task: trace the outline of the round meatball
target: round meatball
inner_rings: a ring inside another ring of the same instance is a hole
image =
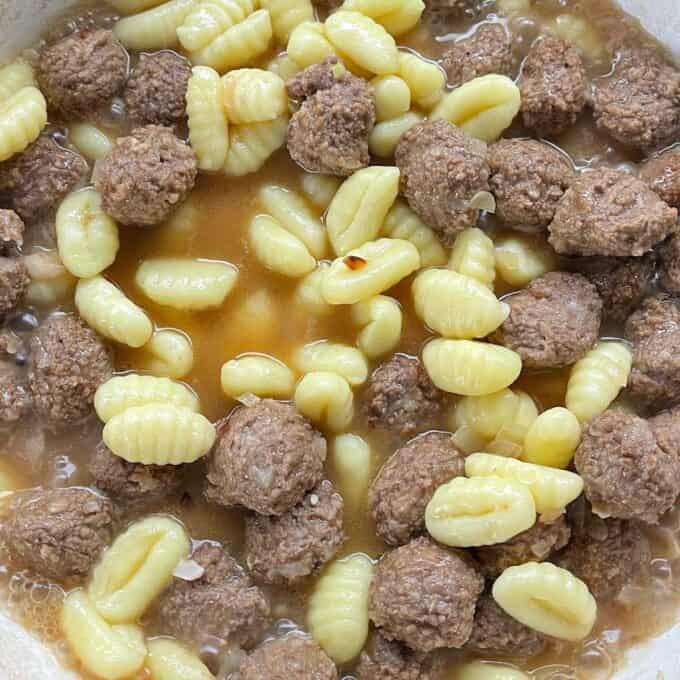
[[[192,553],[191,560],[203,568],[203,573],[198,579],[187,581],[176,577],[162,595],[157,608],[158,621],[163,631],[185,640],[191,640],[200,646],[212,638],[218,638],[229,644],[249,648],[256,644],[269,623],[270,617],[269,603],[260,589],[253,585],[251,579],[238,563],[219,546],[213,543],[204,542]]]
[[[338,676],[336,666],[314,640],[295,634],[289,634],[281,638],[266,641],[244,659],[240,666],[240,680],[291,680],[295,678],[302,680],[336,680]]]
[[[361,654],[356,670],[356,674],[359,680],[435,680],[439,675],[441,664],[435,655],[416,652],[398,642],[389,640],[379,633],[374,633],[369,640],[364,650]]]
[[[546,638],[536,631],[524,625],[506,613],[495,601],[491,595],[483,595],[478,601],[471,635],[465,647],[470,650],[484,654],[505,655],[529,657],[534,656],[542,652],[546,645]]]
[[[487,147],[484,142],[468,135],[445,120],[424,121],[412,127],[401,137],[395,153],[395,162],[401,173],[401,190],[413,210],[433,229],[445,244],[451,245],[460,231],[477,223],[479,209],[469,207],[469,202],[479,191],[488,191],[489,167],[487,161]]]
[[[252,406],[240,408],[232,413],[221,432],[208,466],[206,495],[208,499],[227,507],[242,506],[264,515],[281,515],[301,502],[307,491],[314,487],[322,478],[327,446],[324,437],[291,404],[265,399]]]
[[[345,71],[342,65],[338,66],[339,62],[337,57],[331,56],[316,64],[311,65],[298,73],[286,82],[287,93],[290,99],[300,104],[320,90],[326,90],[341,82],[352,82],[353,76]]]
[[[402,437],[407,437],[430,428],[441,412],[444,402],[444,395],[431,381],[419,359],[402,354],[395,354],[372,373],[363,397],[363,408],[369,427],[393,432]]]
[[[120,43],[116,40],[112,31],[101,29],[100,30],[76,32],[51,45],[44,48],[41,53],[37,71],[37,75],[41,91],[45,94],[50,108],[66,119],[75,118],[84,118],[102,108],[123,86],[127,77],[129,61],[127,53]]]
[[[642,181],[621,171],[608,168],[599,168],[581,174],[566,192],[557,207],[553,221],[549,226],[550,235],[549,242],[559,254],[588,256],[597,255],[622,257],[643,255],[676,229],[678,211],[665,203]]]
[[[447,74],[449,85],[458,86],[477,77],[492,73],[510,76],[513,72],[515,63],[512,48],[511,36],[503,24],[497,23],[481,23],[472,35],[458,40],[451,44],[442,57],[442,65]]]
[[[64,197],[87,179],[88,165],[81,156],[61,146],[48,136],[41,136],[23,152],[0,164],[0,188],[10,195],[14,209],[24,221],[31,223],[49,211],[55,209]]]
[[[625,338],[634,344],[640,343],[656,334],[680,330],[680,302],[675,298],[664,293],[648,297],[642,302],[637,310],[631,314],[626,322],[624,332]]]
[[[304,497],[300,504],[278,517],[255,515],[246,518],[245,539],[245,559],[248,568],[255,578],[268,583],[291,583],[314,572],[335,555],[345,540],[343,528],[343,500],[329,481],[323,481]]]
[[[667,290],[675,294],[680,294],[680,234],[675,233],[665,242],[659,252],[660,258],[660,267],[661,273],[660,280],[663,287]]]
[[[32,363],[29,375],[29,384],[36,412],[52,424],[74,423],[89,415],[93,405],[94,395],[98,387],[111,377],[113,368],[111,354],[98,335],[77,315],[52,315],[41,327],[31,341]]]
[[[152,504],[177,492],[182,484],[182,466],[170,465],[147,465],[140,463],[131,463],[112,453],[105,444],[101,443],[95,450],[94,454],[89,462],[88,469],[95,486],[116,498],[135,504]]]
[[[23,221],[17,213],[12,210],[0,209],[0,256],[9,257],[14,257],[20,254],[23,246],[25,226]]]
[[[194,185],[197,173],[196,156],[190,147],[174,135],[171,129],[162,126],[148,125],[133,130],[129,136],[119,138],[111,152],[103,159],[95,180],[95,186],[101,194],[104,210],[122,224],[140,227],[151,227],[163,222],[187,197]]]
[[[110,500],[85,488],[71,487],[44,490],[40,489],[17,493],[11,497],[7,511],[0,522],[0,536],[6,545],[11,563],[16,569],[25,568],[45,577],[63,582],[68,579],[85,577],[98,559],[100,554],[112,541],[114,533],[114,509]]]
[[[680,71],[665,61],[655,49],[626,49],[619,57],[614,73],[608,78],[595,80],[592,98],[593,113],[597,126],[622,143],[641,149],[655,148],[675,141],[680,133]]]
[[[534,369],[557,368],[571,365],[583,356],[598,341],[601,319],[602,303],[594,286],[584,277],[579,274],[564,272],[550,272],[531,282],[527,288],[507,298],[506,302],[510,307],[510,314],[495,335],[500,342],[520,355],[525,367]]]
[[[596,418],[584,428],[583,437],[574,457],[575,468],[583,479],[585,494],[596,514],[622,519],[638,519],[655,525],[664,513],[672,507],[680,491],[680,458],[663,450],[656,442],[652,428],[646,420],[620,410],[609,410]]]
[[[165,50],[149,54],[141,54],[138,62],[131,74],[123,95],[129,117],[137,124],[142,125],[151,124],[172,127],[186,122],[186,93],[189,79],[191,75],[191,65],[186,59],[171,51]]]
[[[442,432],[431,432],[413,439],[394,453],[383,466],[370,487],[368,501],[371,514],[376,524],[376,532],[387,544],[400,545],[424,530],[425,524],[424,516],[426,507],[438,487],[454,477],[464,475],[464,453],[457,447],[451,434]]]
[[[0,361],[0,426],[16,422],[31,411],[32,403],[31,396],[27,386],[25,377],[19,367],[8,361]]]
[[[427,652],[440,647],[463,647],[471,633],[476,603],[483,589],[484,580],[466,554],[447,550],[425,537],[421,537],[384,555],[375,570],[369,593],[369,617],[387,639],[400,641],[417,651]]]
[[[676,406],[658,414],[649,420],[649,422],[658,445],[665,453],[678,457],[680,460],[680,406]]]
[[[485,576],[494,579],[498,577],[506,568],[532,562],[539,562],[547,560],[551,555],[564,547],[568,542],[572,531],[563,515],[551,522],[537,521],[531,528],[521,533],[504,543],[482,547],[475,550],[475,555]]]
[[[573,262],[573,269],[584,275],[595,286],[603,304],[602,311],[604,319],[619,323],[624,321],[640,302],[651,285],[655,273],[656,263],[654,253],[649,253],[642,257],[619,258],[613,257],[601,257],[579,258]]]
[[[575,123],[586,103],[586,89],[587,81],[585,68],[577,49],[567,41],[550,36],[541,39],[532,46],[524,62],[519,82],[521,97],[521,111],[524,125],[541,137],[558,135],[565,131]]]
[[[548,144],[528,139],[502,139],[491,146],[489,150],[489,164],[491,172],[489,183],[496,200],[496,213],[506,225],[527,230],[541,230],[547,227],[553,219],[558,202],[576,177],[572,163],[564,154]]]
[[[16,257],[9,258],[0,256],[0,319],[15,309],[21,302],[27,290],[30,283],[30,277],[26,266],[22,258]]]
[[[643,164],[640,168],[639,176],[643,181],[647,182],[655,193],[670,206],[680,210],[680,146],[676,146],[652,158]]]

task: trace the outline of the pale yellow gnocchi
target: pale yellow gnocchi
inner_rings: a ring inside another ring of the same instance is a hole
[[[446,80],[445,72],[436,64],[408,51],[400,51],[399,56],[399,67],[398,74],[410,86],[412,99],[423,109],[427,111],[433,108],[442,97]]]
[[[221,384],[224,394],[230,398],[237,399],[245,394],[253,394],[259,397],[290,398],[293,394],[295,387],[295,374],[282,362],[272,357],[258,354],[246,354],[230,360],[223,365],[221,371]]]
[[[40,90],[32,86],[28,86],[21,89],[4,101],[0,102],[0,161],[6,160],[27,148],[32,142],[36,140],[47,122],[47,106],[46,101]]]
[[[223,170],[227,176],[242,176],[255,172],[261,168],[276,150],[280,148],[285,142],[288,125],[288,117],[282,116],[275,120],[234,126],[230,127],[229,148]]]
[[[135,50],[156,50],[176,47],[178,43],[177,29],[180,27],[194,5],[195,0],[171,0],[119,20],[114,27],[114,33],[118,39],[125,47]]]
[[[184,333],[175,329],[166,328],[155,330],[151,338],[142,348],[143,358],[137,361],[139,366],[154,376],[180,379],[188,375],[194,364],[194,353],[191,339]]]
[[[335,432],[341,432],[349,426],[354,416],[354,400],[351,387],[345,378],[336,373],[317,371],[305,375],[297,385],[294,395],[294,402],[297,410],[314,422],[326,427]]]
[[[518,669],[508,665],[495,662],[479,661],[473,661],[466,664],[457,670],[456,675],[456,680],[530,680],[529,676]]]
[[[378,76],[371,81],[376,112],[376,120],[380,122],[393,119],[409,111],[411,104],[411,93],[408,85],[403,79],[398,76],[392,75],[386,75],[382,76]]]
[[[321,318],[327,316],[333,311],[334,307],[327,302],[323,296],[322,292],[323,280],[330,266],[329,262],[319,262],[316,269],[303,278],[298,285],[295,292],[295,301],[304,309],[315,316]]]
[[[196,654],[177,641],[165,638],[157,638],[147,642],[148,652],[146,662],[146,666],[149,671],[151,680],[214,680],[214,676]]]
[[[299,25],[304,22],[314,20],[314,9],[310,0],[260,0],[261,7],[269,11],[271,18],[274,35],[277,40],[282,44],[286,44],[292,31]]]
[[[308,373],[320,371],[336,373],[346,379],[349,384],[354,387],[362,385],[368,377],[368,363],[362,352],[355,348],[344,344],[326,341],[320,341],[305,345],[297,350],[294,355],[294,362],[297,368],[303,373]]]
[[[185,49],[190,52],[196,52],[206,47],[213,41],[233,25],[242,21],[255,10],[254,0],[199,0],[187,15],[182,24],[177,29],[177,34],[180,42]]]
[[[304,193],[311,202],[318,208],[324,210],[329,206],[333,198],[341,183],[341,179],[333,176],[313,173],[305,173],[302,180],[302,188]]]
[[[504,281],[514,286],[523,287],[540,276],[556,269],[558,265],[556,254],[545,241],[533,237],[518,235],[503,236],[496,240],[494,251],[496,271]]]
[[[527,431],[521,458],[527,462],[551,467],[564,468],[568,466],[581,439],[581,426],[576,416],[566,408],[560,407],[555,407],[541,413],[531,425]]]
[[[288,100],[285,84],[281,77],[267,70],[248,68],[244,68],[231,71],[222,78],[223,102],[229,121],[235,124],[250,123],[274,120],[284,114],[288,108]]]
[[[384,295],[377,295],[364,301],[352,305],[352,321],[362,327],[357,337],[357,345],[367,358],[374,359],[387,354],[395,348],[401,339],[403,323],[403,316],[401,307],[395,299]]]
[[[333,442],[333,451],[332,462],[339,479],[338,483],[342,496],[346,503],[350,502],[352,510],[357,511],[363,510],[364,503],[369,485],[372,466],[372,455],[370,446],[366,440],[355,434],[343,434],[336,437]]]
[[[301,23],[291,33],[287,46],[287,52],[293,61],[303,68],[322,61],[328,57],[336,56],[336,51],[326,35],[324,24],[317,22],[310,21]]]
[[[397,117],[377,123],[374,127],[369,136],[369,149],[372,154],[380,158],[387,159],[393,158],[398,144],[402,136],[412,127],[424,119],[423,115],[414,111],[409,111]]]
[[[489,288],[493,289],[496,271],[494,243],[480,228],[467,228],[457,236],[451,251],[448,267],[455,271],[478,281]]]

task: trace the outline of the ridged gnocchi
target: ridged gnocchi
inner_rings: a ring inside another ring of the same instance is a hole
[[[394,299],[387,296],[378,295],[352,305],[352,319],[354,323],[362,327],[357,337],[357,345],[368,359],[374,359],[384,355],[393,350],[397,345],[401,338],[403,323],[403,315],[399,303]]]
[[[330,263],[326,262],[319,262],[316,269],[303,278],[298,285],[295,292],[295,299],[297,303],[303,307],[310,313],[317,317],[321,318],[328,315],[333,311],[334,307],[325,300],[322,293],[323,280],[330,267]]]
[[[47,106],[45,98],[37,87],[29,86],[21,89],[0,103],[0,161],[6,160],[25,149],[37,138],[47,122]]]
[[[446,78],[444,71],[435,63],[424,59],[416,54],[402,50],[399,54],[399,67],[398,74],[410,87],[412,99],[423,109],[428,111],[434,107],[443,95]]]
[[[476,280],[493,290],[496,271],[494,243],[480,228],[468,228],[458,234],[451,251],[448,267],[452,270]]]
[[[277,221],[268,215],[258,215],[251,222],[249,228],[249,240],[255,255],[265,268],[287,277],[296,278],[305,276],[316,268],[316,260],[310,253],[306,246],[299,238],[288,231]]]
[[[468,479],[464,477],[456,477],[449,482],[438,487],[426,508],[425,523],[428,531],[438,542],[455,547],[472,547],[503,543],[533,526],[536,520],[536,509],[534,499],[526,486],[514,480],[491,476],[478,479]]]
[[[189,409],[168,404],[148,404],[143,406],[129,408],[109,420],[103,431],[103,440],[112,452],[127,461],[159,465],[176,465],[192,462],[209,452],[213,445],[216,437],[215,427],[204,416]]]
[[[397,146],[402,136],[412,127],[424,119],[423,115],[414,111],[410,111],[398,117],[380,122],[375,125],[369,136],[369,149],[372,155],[385,159],[393,158]]]
[[[346,379],[336,373],[316,371],[305,375],[297,385],[294,396],[294,402],[297,409],[304,415],[314,422],[326,427],[335,432],[341,432],[347,428],[354,418],[354,397],[350,386]]]
[[[380,122],[393,119],[409,111],[411,103],[411,93],[408,85],[401,77],[394,75],[376,76],[371,82],[376,112],[376,120]]]
[[[113,148],[113,143],[110,137],[103,131],[99,128],[91,124],[85,123],[76,123],[69,126],[69,136],[70,140],[87,159],[94,161],[104,158]]]
[[[255,10],[254,0],[200,0],[190,11],[177,31],[178,38],[184,49],[190,52],[196,52],[206,47],[229,28],[242,21]]]
[[[185,377],[192,369],[194,362],[194,353],[190,338],[183,332],[169,328],[155,330],[150,340],[142,348],[145,355],[144,359],[138,360],[137,365],[147,371],[153,376],[177,379]]]
[[[368,594],[373,575],[373,565],[370,559],[362,554],[355,554],[332,563],[317,582],[308,604],[307,617],[308,628],[313,637],[324,650],[336,663],[341,664],[349,662],[359,654],[367,638],[369,625],[368,604]]]
[[[32,66],[27,62],[22,59],[18,59],[0,68],[0,101],[5,101],[24,87],[35,86],[36,84],[34,72]]]
[[[372,462],[372,456],[369,444],[362,438],[354,434],[343,434],[335,437],[333,444],[333,465],[339,478],[339,486],[342,496],[346,503],[349,501],[355,511],[361,510],[365,500],[370,481]]]
[[[499,606],[511,616],[527,626],[542,633],[558,639],[577,641],[586,637],[592,629],[597,615],[597,603],[584,583],[569,572],[548,562],[540,563],[530,562],[508,568],[494,582],[492,593]]]
[[[304,22],[314,20],[314,9],[310,0],[260,0],[260,6],[269,11],[275,38],[279,43],[286,44],[292,31],[299,25]]]
[[[333,198],[341,183],[341,179],[337,177],[312,173],[305,173],[302,180],[302,188],[304,193],[311,202],[318,208],[324,210],[329,206]]]
[[[529,676],[517,669],[513,667],[495,662],[479,661],[472,661],[457,669],[456,680],[530,680]]]
[[[379,23],[391,34],[396,37],[406,33],[416,26],[421,16],[425,6],[422,0],[345,0],[341,9],[358,11],[372,18]]]
[[[295,387],[295,375],[284,363],[270,356],[255,354],[247,354],[228,361],[221,368],[221,384],[224,395],[236,399],[245,394],[253,394],[259,397],[290,398],[293,394]]]
[[[150,673],[151,680],[214,680],[214,676],[196,654],[177,641],[165,638],[157,638],[147,642],[148,653],[146,661],[146,666]]]
[[[233,126],[230,132],[230,144],[223,170],[227,176],[241,176],[255,172],[261,168],[274,152],[278,150],[285,142],[288,125],[288,117],[281,117],[272,121]]]
[[[301,23],[291,33],[287,46],[287,52],[293,61],[303,68],[322,61],[327,57],[336,56],[336,51],[326,36],[325,29],[322,23],[310,21]]]
[[[236,124],[270,121],[282,116],[288,109],[288,100],[285,84],[281,77],[267,70],[248,68],[243,68],[231,71],[222,78],[224,107],[230,122]]]
[[[321,341],[308,344],[298,349],[294,355],[294,363],[301,372],[308,373],[320,371],[336,373],[346,379],[349,384],[354,387],[362,385],[368,378],[368,363],[362,352],[355,348],[344,344],[325,341]]]
[[[133,50],[156,50],[176,47],[178,43],[177,30],[182,24],[194,4],[195,0],[169,0],[169,1],[136,14],[121,19],[114,25],[114,33],[118,40],[126,47]]]
[[[524,442],[524,448],[521,458],[527,462],[551,467],[564,468],[568,466],[581,439],[581,426],[575,415],[564,407],[555,407],[541,413],[528,429]]]
[[[292,78],[302,70],[299,64],[298,64],[288,55],[284,53],[276,57],[269,62],[266,67],[268,71],[274,73],[286,81]]]
[[[557,269],[558,264],[556,254],[547,243],[530,237],[517,234],[497,239],[494,249],[495,266],[497,272],[503,280],[513,286],[522,287],[544,274]]]
[[[23,260],[31,280],[25,296],[26,302],[37,307],[44,307],[53,306],[72,298],[77,281],[64,266],[57,252],[53,251],[40,250],[25,256]]]

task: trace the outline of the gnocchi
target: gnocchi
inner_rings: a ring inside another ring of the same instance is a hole
[[[322,294],[323,280],[330,266],[329,262],[320,262],[316,269],[302,279],[298,285],[295,292],[295,301],[315,316],[320,318],[329,315],[333,310],[333,306],[326,302]]]
[[[351,388],[346,379],[336,373],[319,371],[306,374],[298,384],[294,396],[294,402],[297,409],[312,421],[327,427],[334,432],[340,432],[347,428],[354,416],[354,400]]]
[[[213,446],[216,436],[215,428],[205,417],[187,408],[168,404],[148,404],[142,406],[132,407],[111,418],[105,426],[103,432],[103,440],[110,450],[116,455],[129,462],[160,465],[176,465],[192,462],[208,453]]]
[[[530,680],[529,676],[517,669],[507,665],[494,662],[478,661],[473,661],[466,664],[458,670],[456,676],[457,680]]]
[[[326,215],[326,225],[329,237],[336,255],[344,255],[376,237],[387,214],[395,200],[399,189],[399,170],[394,167],[373,166],[360,170],[344,181],[332,199]]]
[[[442,97],[446,81],[445,73],[436,63],[426,60],[411,52],[401,51],[398,58],[399,62],[398,74],[408,85],[411,91],[412,100],[423,109],[427,111],[433,108]]]
[[[86,123],[75,123],[69,127],[69,136],[72,143],[76,146],[83,156],[92,161],[100,160],[106,156],[113,148],[113,143],[109,136],[99,128],[93,125]]]
[[[37,87],[29,86],[21,89],[7,99],[0,103],[0,161],[6,160],[25,149],[37,138],[47,122],[47,106],[45,98]]]
[[[355,510],[361,508],[365,500],[370,481],[372,458],[370,446],[365,440],[355,434],[344,434],[336,437],[333,443],[333,465],[339,477],[339,485],[342,497],[351,503]]]
[[[314,9],[310,0],[261,0],[260,5],[262,8],[268,10],[270,14],[275,38],[282,44],[286,44],[292,31],[301,23],[314,20]]]
[[[544,274],[557,269],[558,265],[556,254],[546,242],[526,236],[513,235],[505,237],[500,237],[496,242],[494,249],[494,257],[497,272],[503,280],[513,286],[522,287]]]
[[[369,619],[368,610],[368,594],[373,575],[373,562],[364,554],[355,554],[332,563],[317,582],[309,600],[307,615],[307,621],[310,633],[327,654],[338,664],[348,663],[359,654],[368,636]]]
[[[420,0],[345,0],[342,6],[342,10],[354,10],[372,18],[379,23],[390,33],[396,37],[408,32],[417,24],[424,9],[424,3]]]
[[[354,323],[362,327],[357,338],[357,344],[364,355],[371,359],[377,358],[393,350],[400,341],[402,332],[403,318],[401,307],[395,299],[380,294],[352,306],[352,319]]]
[[[336,373],[346,379],[349,384],[354,387],[362,385],[368,377],[368,364],[362,352],[347,345],[325,341],[309,343],[296,351],[294,361],[298,369],[303,373],[318,372],[318,371]]]
[[[450,269],[473,279],[493,290],[496,273],[494,242],[479,228],[468,228],[459,233],[452,248],[448,265]]]
[[[214,676],[198,657],[183,645],[174,640],[158,638],[147,642],[148,653],[146,661],[146,665],[150,673],[150,680],[214,680]]]
[[[376,120],[380,122],[393,119],[409,111],[411,103],[411,93],[408,85],[400,76],[390,75],[375,77],[371,82],[376,112]]]
[[[326,36],[324,25],[320,23],[311,21],[302,23],[292,31],[287,46],[287,52],[291,59],[303,68],[322,61],[328,57],[336,56],[336,51]]]
[[[565,408],[555,407],[540,414],[529,428],[526,434],[522,459],[527,462],[551,467],[564,468],[568,466],[581,439],[581,426],[575,415]]]
[[[159,258],[143,261],[135,275],[135,284],[150,299],[157,304],[184,311],[198,311],[219,307],[233,288],[238,277],[238,270],[232,265],[223,261],[193,260],[178,258]]]
[[[276,359],[263,355],[252,354],[241,356],[226,362],[221,368],[221,384],[224,395],[236,399],[245,394],[253,394],[260,397],[285,398],[290,398],[293,394],[295,387],[295,375],[286,365]]]
[[[316,261],[304,244],[299,238],[285,229],[274,219],[267,215],[258,215],[251,221],[249,229],[249,240],[255,255],[265,268],[282,275],[294,278],[306,276],[316,268]]]
[[[324,175],[313,173],[305,173],[302,182],[302,187],[303,191],[309,200],[318,208],[324,210],[328,207],[332,200],[341,183],[340,178],[328,175]]]
[[[177,31],[178,38],[184,49],[190,52],[196,52],[206,47],[228,29],[240,22],[253,12],[255,8],[253,0],[200,0],[190,11]]]
[[[157,329],[143,348],[146,358],[137,364],[154,376],[180,379],[186,376],[192,369],[194,362],[194,353],[190,338],[182,332],[176,329]]]
[[[25,87],[36,86],[36,83],[33,68],[29,63],[21,59],[18,59],[0,68],[0,101],[5,101]]]
[[[534,500],[527,487],[518,481],[491,476],[481,479],[468,479],[464,477],[457,477],[439,487],[426,507],[425,520],[427,530],[438,542],[455,547],[473,547],[503,543],[533,526],[536,520],[536,509]]]
[[[285,116],[271,121],[248,124],[232,127],[230,135],[230,144],[223,170],[227,176],[241,176],[255,172],[261,168],[273,153],[281,147],[285,142],[288,125],[288,120]]]
[[[25,256],[23,260],[31,280],[24,299],[30,304],[39,307],[54,306],[72,297],[76,284],[76,280],[64,266],[57,252],[53,251],[40,250]]]
[[[301,71],[301,67],[285,53],[271,60],[267,65],[267,70],[279,76],[285,81],[289,80]]]
[[[126,48],[134,50],[154,50],[177,47],[178,42],[177,29],[181,26],[194,4],[194,0],[170,0],[139,13],[121,19],[114,25],[114,33],[117,38]]]
[[[222,78],[224,106],[230,122],[236,124],[268,121],[276,119],[285,113],[288,108],[288,100],[285,84],[281,77],[267,70],[248,68],[244,68],[231,71]]]
[[[576,642],[586,637],[592,629],[597,615],[597,603],[584,583],[569,572],[548,562],[540,563],[530,562],[508,568],[494,582],[492,594],[499,606],[511,616],[527,626],[552,637]]]
[[[600,34],[595,27],[579,17],[569,14],[557,15],[548,25],[548,30],[558,37],[574,45],[588,58],[594,61],[602,60],[608,57],[608,52]]]
[[[424,364],[429,376],[436,386],[445,391],[463,396],[480,396],[494,393],[513,383],[519,376],[522,366],[521,357],[511,350],[500,346],[476,341],[443,339],[439,338],[429,342],[423,350],[422,356]]]
[[[398,144],[402,136],[412,127],[424,119],[421,113],[410,111],[392,119],[377,123],[369,135],[369,151],[374,155],[381,158],[388,159],[393,157]]]

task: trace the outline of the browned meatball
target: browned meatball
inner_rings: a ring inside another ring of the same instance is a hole
[[[59,145],[51,137],[41,136],[23,152],[0,165],[0,188],[10,194],[14,210],[27,222],[32,222],[50,210],[55,209],[63,198],[80,184],[86,180],[88,166],[81,156]]]
[[[667,290],[676,294],[680,294],[680,235],[676,232],[665,242],[659,252],[660,258],[660,280],[663,287]]]
[[[13,257],[9,258],[0,256],[0,319],[12,311],[20,304],[27,290],[30,283],[30,277],[26,266],[23,260],[19,257]]]
[[[495,336],[503,344],[519,354],[525,367],[534,369],[557,368],[571,365],[583,356],[598,340],[601,319],[602,303],[594,286],[584,277],[579,274],[564,272],[550,272],[532,281],[527,288],[507,298],[506,302],[510,307],[510,314]]]
[[[451,32],[451,23],[457,21],[466,16],[470,17],[480,13],[484,5],[483,0],[425,0],[425,10],[423,16],[423,21],[427,23],[435,34],[447,34]]]
[[[521,95],[521,109],[524,125],[541,136],[559,135],[574,124],[586,104],[586,72],[581,58],[575,47],[568,42],[552,36],[548,36],[541,39],[533,45],[523,65],[519,83]]]
[[[32,402],[24,374],[18,366],[8,361],[0,361],[0,426],[13,423],[19,420],[31,410]]]
[[[479,209],[469,207],[469,202],[479,191],[488,191],[489,167],[487,161],[487,147],[485,143],[468,135],[445,120],[424,121],[412,127],[401,138],[395,152],[395,162],[401,173],[401,190],[413,210],[434,230],[445,244],[451,244],[460,231],[477,223]]]
[[[483,547],[475,549],[475,555],[485,576],[489,578],[497,578],[506,568],[530,562],[540,562],[546,560],[554,553],[561,549],[568,543],[571,533],[570,528],[563,515],[551,522],[537,521],[531,528],[517,535],[505,543]]]
[[[148,125],[133,130],[129,136],[118,138],[112,151],[103,159],[95,180],[95,186],[101,194],[103,209],[122,224],[141,227],[155,226],[166,219],[186,198],[193,187],[197,173],[196,156],[190,147],[174,135],[171,129],[162,126]]]
[[[458,40],[451,44],[442,57],[442,65],[447,74],[449,85],[457,86],[480,76],[493,73],[511,76],[515,63],[510,35],[504,26],[499,23],[481,23],[472,35]]]
[[[592,503],[594,512],[620,519],[638,519],[655,525],[664,513],[672,507],[680,491],[680,460],[676,455],[667,453],[657,445],[652,428],[647,421],[632,414],[617,410],[608,410],[585,427],[582,440],[575,454],[574,462],[576,469],[583,479],[586,498]]]
[[[182,466],[169,465],[163,466],[128,462],[112,453],[102,442],[96,449],[88,465],[89,472],[93,480],[94,485],[116,498],[135,504],[151,504],[176,493],[181,485],[182,480],[181,476]]]
[[[186,94],[188,82],[191,75],[191,65],[186,59],[171,51],[165,50],[158,52],[140,55],[139,61],[132,72],[123,94],[129,117],[138,125],[152,124],[173,127],[186,121]]]
[[[369,426],[392,432],[402,437],[407,437],[430,428],[441,412],[444,402],[444,395],[431,381],[419,359],[402,354],[395,354],[372,373],[363,397],[363,408]]]
[[[110,500],[85,488],[73,487],[44,490],[40,489],[17,493],[11,497],[7,513],[0,522],[0,537],[5,542],[12,565],[16,568],[24,568],[46,577],[60,581],[87,575],[102,551],[113,540],[114,526],[114,509]]]
[[[553,220],[549,227],[550,234],[549,241],[558,253],[568,255],[593,256],[642,256],[677,228],[677,210],[668,206],[642,181],[621,171],[608,168],[600,168],[581,174],[572,184],[559,203]]]
[[[506,225],[526,230],[541,230],[548,226],[552,220],[558,203],[575,178],[575,173],[572,163],[564,154],[548,144],[528,139],[502,139],[489,148],[489,164],[491,172],[489,183],[496,200],[496,213]]]
[[[15,211],[3,209],[0,209],[0,256],[11,257],[17,256],[21,251],[23,246],[25,226],[23,221]]]
[[[331,56],[316,64],[311,65],[298,73],[286,82],[287,93],[290,99],[300,104],[320,90],[328,90],[340,82],[353,82],[355,77],[345,71],[344,66],[340,65],[337,57]]]
[[[75,423],[90,413],[97,388],[112,375],[112,361],[111,354],[98,335],[92,330],[77,315],[52,315],[41,327],[37,334],[31,339],[32,363],[29,375],[29,383],[35,409],[39,415],[54,424]]]
[[[597,126],[622,143],[642,149],[654,148],[675,141],[680,133],[680,72],[661,57],[657,50],[643,49],[623,50],[612,76],[605,79],[597,79],[593,90],[592,105]]]
[[[389,544],[396,545],[404,544],[416,534],[424,530],[425,509],[437,488],[454,477],[464,475],[464,454],[456,445],[451,434],[442,432],[431,432],[413,439],[394,453],[382,467],[369,489],[368,501],[371,514],[376,524],[376,533]]]
[[[486,654],[520,656],[529,657],[537,655],[545,648],[546,640],[540,633],[524,625],[507,614],[495,601],[491,595],[482,595],[477,604],[472,632],[465,648]]]
[[[441,666],[440,660],[433,654],[427,654],[413,651],[399,642],[389,640],[379,633],[374,633],[369,640],[364,650],[361,654],[356,670],[357,680],[434,680],[438,677]]]
[[[187,581],[176,578],[161,597],[157,610],[159,624],[164,631],[185,640],[190,640],[200,645],[211,638],[218,638],[230,644],[248,648],[254,646],[269,623],[270,615],[269,604],[260,589],[253,585],[251,579],[235,560],[218,545],[206,541],[193,551],[191,559],[205,570],[197,580]]]
[[[656,334],[680,330],[680,303],[677,298],[664,293],[653,296],[647,297],[633,314],[626,321],[624,332],[625,338],[634,344],[640,343]]]
[[[463,647],[471,633],[476,603],[483,589],[483,579],[472,562],[464,553],[450,551],[422,536],[384,555],[376,568],[369,594],[369,617],[387,639],[402,641],[414,650],[425,652],[442,647]]]
[[[45,94],[50,108],[65,118],[83,118],[102,108],[122,87],[127,77],[129,56],[110,30],[101,29],[92,31],[85,30],[71,34],[58,42],[43,49],[39,61],[37,75],[41,91]]]
[[[605,319],[617,322],[623,322],[640,302],[649,288],[654,277],[656,264],[654,253],[649,253],[642,257],[619,258],[613,257],[600,257],[578,258],[572,263],[573,269],[584,275],[595,286],[603,304],[602,312]]]
[[[326,440],[291,404],[265,399],[252,406],[240,408],[232,413],[219,435],[218,442],[208,464],[206,497],[210,500],[225,506],[243,506],[264,515],[281,515],[303,500],[305,493],[321,481],[326,454]]]
[[[244,659],[240,666],[240,680],[336,680],[338,676],[336,666],[314,640],[295,634],[289,634],[281,638],[266,641]]]
[[[303,501],[279,517],[257,515],[246,517],[245,540],[245,559],[248,568],[255,578],[268,583],[291,583],[316,571],[337,552],[346,539],[343,529],[343,500],[329,481],[323,481],[304,497]]]
[[[676,406],[658,414],[649,420],[649,422],[658,445],[667,454],[675,456],[680,460],[680,406]]]
[[[676,146],[650,159],[641,166],[639,175],[642,180],[646,181],[657,195],[670,206],[680,209],[680,146]]]
[[[360,169],[369,165],[368,139],[375,123],[375,107],[370,86],[361,79],[347,74],[330,88],[320,89],[304,100],[299,109],[291,118],[287,133],[287,147],[292,159],[307,171],[343,176],[348,176]]]

